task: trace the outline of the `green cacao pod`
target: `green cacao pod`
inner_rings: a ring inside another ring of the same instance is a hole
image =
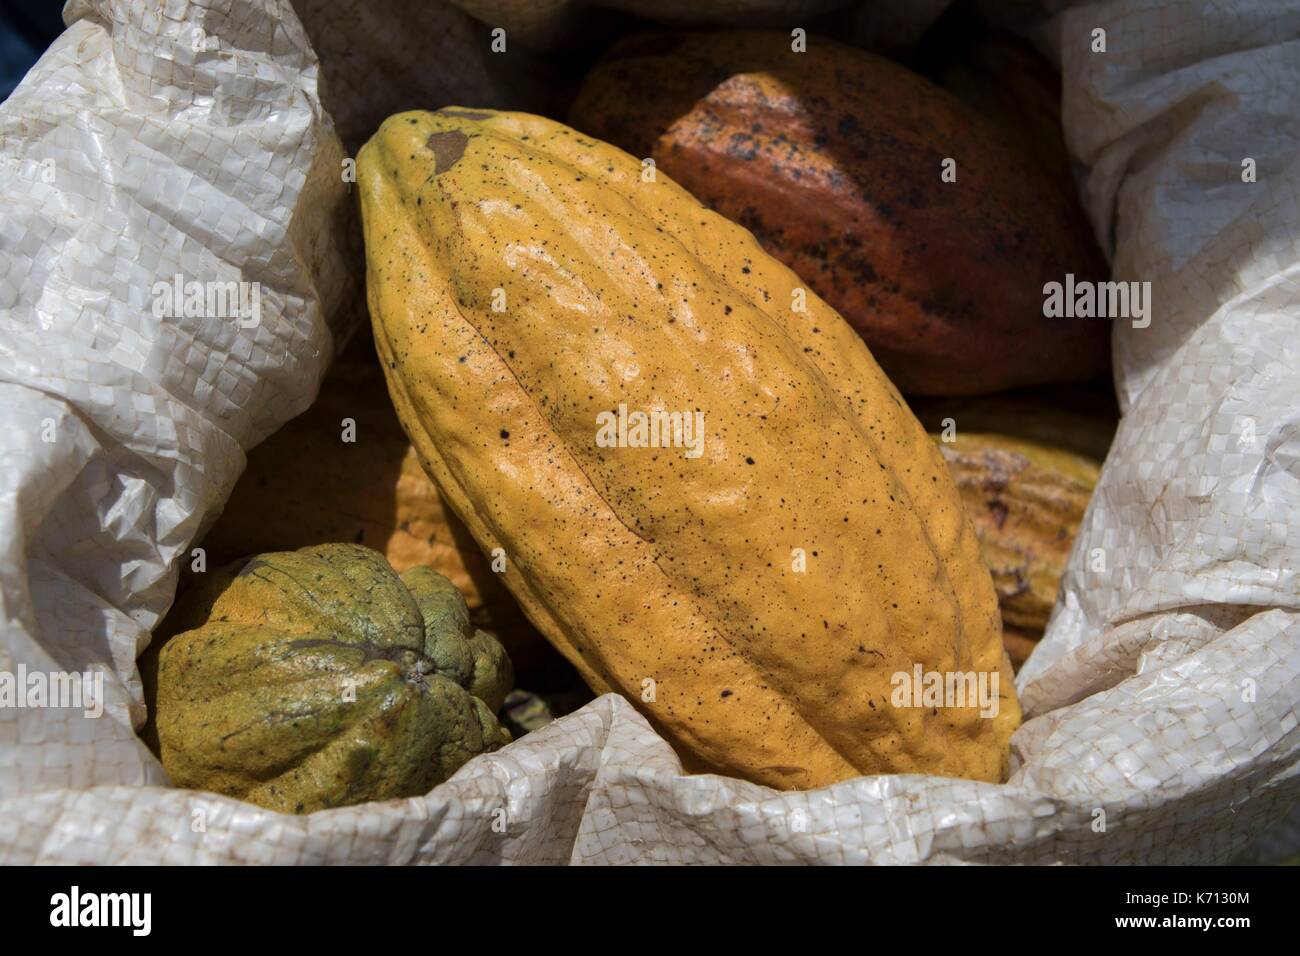
[[[187,594],[176,620],[184,630],[164,644],[158,656],[156,725],[162,763],[176,785],[234,796],[282,812],[306,813],[324,808],[424,794],[474,756],[497,748],[509,740],[494,716],[512,683],[511,664],[497,639],[471,627],[464,598],[448,580],[427,567],[414,567],[399,577],[377,551],[351,544],[332,544],[261,555],[213,572],[213,580]]]

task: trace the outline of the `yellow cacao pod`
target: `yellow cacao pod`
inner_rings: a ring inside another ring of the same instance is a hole
[[[1021,715],[1000,637],[997,603],[976,537],[938,450],[850,327],[740,227],[707,210],[677,185],[621,151],[541,117],[449,108],[391,116],[358,155],[358,181],[366,245],[368,302],[391,397],[425,468],[483,549],[502,547],[510,559],[505,581],[533,622],[597,690],[623,693],[674,744],[690,768],[725,773],[781,788],[809,788],[868,773],[925,772],[993,781],[1007,773],[1008,740]],[[916,673],[971,676],[992,692],[991,706],[908,706],[897,678]]]
[[[990,570],[998,596],[1004,627],[1004,643],[1016,669],[1022,664],[1045,629],[1053,609],[1068,557],[1099,475],[1099,461],[1033,441],[995,434],[957,432],[950,442],[939,439],[939,445],[953,475],[980,540],[981,553]]]

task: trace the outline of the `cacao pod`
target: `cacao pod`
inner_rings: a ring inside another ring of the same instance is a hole
[[[994,126],[939,87],[896,64],[816,36],[805,54],[792,52],[787,34],[741,32],[635,37],[616,45],[586,79],[569,115],[577,128],[649,159],[704,202],[752,231],[766,249],[788,265],[860,332],[880,364],[903,392],[922,394],[976,394],[1038,383],[1092,379],[1109,367],[1109,328],[1103,320],[1044,317],[1044,284],[1104,277],[1105,267],[1072,189],[1031,157],[1024,156]]]
[[[748,232],[706,209],[666,176],[644,178],[639,160],[550,120],[523,114],[448,108],[391,116],[358,155],[358,181],[366,247],[368,299],[378,348],[395,407],[427,471],[484,550],[502,546],[510,557],[505,581],[539,630],[562,651],[597,692],[617,690],[640,708],[694,769],[725,773],[781,788],[813,787],[865,773],[923,772],[1003,780],[1019,712],[989,574],[943,458],[851,328],[814,294],[801,312],[790,309],[800,279],[765,253]],[[916,671],[977,677],[991,704],[931,707],[898,695],[897,677]],[[652,413],[659,438],[646,439]]]
[[[157,656],[156,728],[162,762],[176,785],[227,794],[282,812],[304,813],[330,807],[423,794],[477,754],[494,750],[509,740],[494,717],[512,683],[511,665],[501,645],[490,635],[471,627],[464,599],[447,579],[425,567],[413,567],[399,578],[378,552],[351,544],[332,544],[290,552],[263,554],[211,573],[204,585],[189,593],[175,621],[186,629],[165,641]]]
[[[939,436],[939,443],[979,537],[981,552],[992,574],[1004,626],[1003,640],[1014,667],[1019,668],[1045,630],[1055,603],[1061,577],[1099,475],[1100,462],[1039,443],[997,435],[958,431],[950,442]]]

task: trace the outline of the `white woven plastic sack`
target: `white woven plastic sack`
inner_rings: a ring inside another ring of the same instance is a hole
[[[723,777],[683,776],[675,755],[623,699],[610,695],[494,754],[478,758],[426,797],[288,817],[213,795],[175,790],[133,732],[144,716],[133,660],[172,596],[177,562],[225,497],[250,446],[309,402],[332,344],[328,324],[361,262],[338,253],[348,227],[337,143],[317,98],[317,62],[291,9],[268,0],[178,2],[133,15],[125,2],[72,3],[69,29],[0,112],[0,667],[104,672],[106,713],[93,720],[72,709],[0,709],[0,862],[1223,862],[1244,851],[1298,799],[1300,653],[1300,368],[1295,321],[1300,312],[1300,12],[1266,6],[1115,2],[1039,19],[1033,34],[1063,62],[1069,143],[1086,168],[1084,197],[1121,279],[1151,281],[1155,307],[1149,328],[1116,325],[1117,380],[1126,415],[1074,554],[1061,608],[1018,683],[1029,719],[1013,740],[1017,771],[1005,786],[913,775],[869,777],[806,793],[780,793]],[[262,282],[261,324],[153,318],[149,289],[174,273]],[[334,63],[328,101],[357,118],[382,101],[382,76],[353,77],[365,105],[349,107],[347,64]],[[322,40],[348,3],[301,2],[318,50],[347,51],[347,42]],[[433,52],[465,14],[423,18]],[[177,38],[199,24],[220,52],[191,54]],[[1107,53],[1090,53],[1094,29],[1106,30]],[[1257,182],[1241,181],[1244,158],[1255,159]],[[804,6],[757,0],[796,18]],[[553,2],[550,17],[573,17],[571,5]]]

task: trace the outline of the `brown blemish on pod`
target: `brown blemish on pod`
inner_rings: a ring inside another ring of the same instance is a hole
[[[446,172],[460,160],[464,153],[469,137],[464,133],[457,130],[431,133],[426,142],[426,147],[433,152],[435,163],[434,171],[436,176]]]

